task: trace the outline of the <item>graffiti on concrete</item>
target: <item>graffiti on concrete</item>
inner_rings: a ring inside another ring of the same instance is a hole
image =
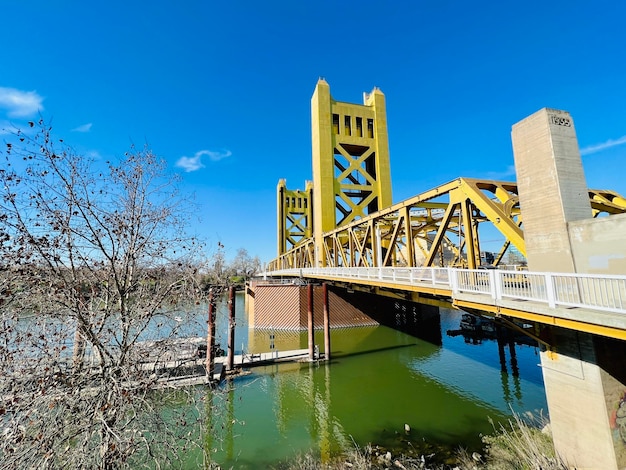
[[[615,410],[613,410],[611,417],[611,428],[614,434],[614,438],[618,438],[622,442],[626,444],[626,391],[625,391],[619,401]]]

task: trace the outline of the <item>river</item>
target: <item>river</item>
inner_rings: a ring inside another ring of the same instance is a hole
[[[224,385],[212,400],[217,410],[212,417],[213,432],[209,439],[213,459],[224,467],[245,468],[263,468],[310,450],[324,459],[343,448],[372,443],[393,449],[419,447],[421,452],[442,451],[435,446],[480,448],[480,434],[494,432],[491,421],[504,422],[513,413],[536,412],[547,409],[538,348],[522,344],[500,348],[495,340],[471,341],[460,335],[449,335],[448,330],[459,330],[460,313],[453,310],[441,309],[441,346],[383,326],[331,330],[332,362],[316,364],[282,364],[256,368]],[[253,331],[248,328],[241,294],[236,299],[237,322],[236,335],[237,352],[269,351],[272,333],[275,349],[306,348],[306,332]],[[222,346],[226,344],[226,304],[220,304],[217,329]],[[323,345],[322,332],[316,332],[316,343]]]

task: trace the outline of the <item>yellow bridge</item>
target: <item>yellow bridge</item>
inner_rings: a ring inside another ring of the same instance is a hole
[[[448,268],[405,268],[384,267],[380,268],[315,268],[287,269],[271,272],[272,276],[289,276],[315,279],[351,289],[409,300],[422,304],[456,308],[479,315],[490,315],[531,337],[550,348],[550,340],[542,334],[545,324],[618,339],[626,340],[626,276],[596,276],[560,273],[547,273],[507,270],[479,270]],[[535,332],[521,329],[512,319],[517,319],[536,324]]]
[[[515,319],[535,325],[532,334],[542,345],[541,359],[555,444],[560,454],[578,468],[626,468],[626,443],[611,418],[626,399],[626,231],[626,200],[614,191],[587,189],[573,119],[567,112],[545,108],[512,126],[512,135],[517,183],[460,178],[393,205],[384,94],[378,89],[364,95],[363,105],[340,102],[331,98],[329,84],[320,79],[312,99],[313,182],[307,182],[304,190],[288,190],[284,179],[278,183],[278,257],[269,264],[264,276],[314,279],[352,290],[359,290],[437,306],[450,306],[474,313],[495,316],[515,328]],[[482,248],[495,237],[502,241],[497,250],[487,251]]]

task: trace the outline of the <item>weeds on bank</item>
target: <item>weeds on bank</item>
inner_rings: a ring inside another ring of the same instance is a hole
[[[551,436],[548,430],[547,421],[544,417],[526,416],[525,419],[515,414],[513,420],[509,420],[507,425],[494,426],[495,434],[483,437],[485,455],[459,450],[456,463],[451,465],[436,464],[430,463],[432,456],[409,457],[403,456],[394,456],[389,452],[379,452],[371,445],[361,448],[357,446],[330,462],[324,463],[310,454],[302,455],[277,468],[284,470],[377,470],[381,469],[424,470],[567,470],[568,466],[556,455]]]
[[[529,470],[533,469],[550,470],[565,470],[569,468],[565,463],[556,453],[554,447],[547,420],[542,416],[527,415],[525,419],[514,413],[514,419],[508,421],[508,426],[501,424],[495,430],[495,434],[483,437],[486,455],[484,462],[476,460],[475,456],[470,456],[465,452],[461,451],[459,455],[459,468],[465,470],[475,469],[480,470]]]

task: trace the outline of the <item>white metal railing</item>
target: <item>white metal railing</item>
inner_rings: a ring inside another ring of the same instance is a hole
[[[387,267],[356,268],[338,267],[336,268],[311,268],[278,270],[264,273],[265,277],[283,276],[320,277],[391,282],[399,286],[406,285],[430,286],[450,290],[453,298],[456,293],[472,293],[490,296],[493,301],[504,299],[528,300],[543,303],[552,308],[559,306],[566,307],[577,307],[626,314],[626,275],[598,275],[555,273],[486,269],[427,268]]]

